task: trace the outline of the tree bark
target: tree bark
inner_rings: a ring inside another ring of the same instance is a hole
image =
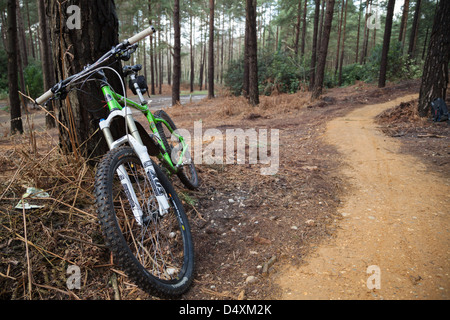
[[[320,16],[320,0],[315,0],[315,5],[314,26],[313,33],[312,48],[311,61],[310,72],[310,76],[309,91],[312,91],[314,87],[315,79],[316,67],[318,40],[319,14]]]
[[[411,30],[409,42],[408,54],[411,59],[412,57],[413,59],[415,50],[417,35],[419,20],[420,10],[421,4],[421,0],[416,0],[416,4],[414,16],[413,23]],[[447,1],[448,3],[448,0],[444,0],[442,1]]]
[[[176,105],[180,103],[180,92],[181,70],[181,42],[180,19],[180,0],[175,0],[174,3],[174,36],[173,73],[172,98],[172,105]]]
[[[323,29],[324,19],[326,8],[326,0],[322,0],[322,6],[320,17],[319,27],[318,40],[318,50],[320,50],[320,45],[322,42]]]
[[[362,7],[362,0],[360,0],[360,4],[358,18],[357,36],[356,43],[355,61],[356,64],[358,62],[359,52],[360,33],[361,26],[360,25],[361,21]]]
[[[328,0],[326,7],[326,13],[322,37],[322,43],[320,44],[320,48],[317,66],[317,70],[315,84],[311,98],[314,100],[319,98],[322,93],[323,89],[323,85],[327,54],[328,53],[328,49],[330,34],[332,23],[334,8],[335,0]]]
[[[343,67],[345,50],[346,32],[347,13],[348,1],[349,0],[345,0],[345,7],[344,22],[344,26],[342,38],[342,49],[340,59],[339,71],[338,82],[339,86],[343,85],[342,84],[342,79]]]
[[[118,43],[118,32],[119,24],[113,0],[79,0],[77,4],[81,10],[81,29],[68,29],[65,24],[68,19],[67,8],[72,3],[55,0],[50,0],[51,18],[50,23],[55,66],[58,80],[62,80],[73,74],[81,71],[87,64],[91,64]],[[83,87],[83,91],[89,92],[89,95],[75,90],[70,93],[65,101],[57,101],[59,121],[70,130],[66,130],[63,126],[59,125],[60,144],[64,152],[73,152],[76,156],[99,157],[109,150],[100,131],[94,134],[98,127],[98,120],[106,117],[108,113],[106,108],[102,108],[104,98],[97,84],[88,81]],[[120,81],[116,75],[106,71],[109,83],[118,90],[121,86]],[[118,73],[123,74],[120,65],[114,64]]]
[[[407,22],[409,10],[409,4],[410,0],[405,0],[402,13],[402,17],[401,21],[399,34],[398,41],[402,43],[402,47],[404,44],[405,36],[406,34]]]
[[[209,0],[210,17],[209,26],[209,36],[208,69],[208,99],[213,99],[214,97],[214,10],[215,4],[214,0]]]
[[[248,99],[249,95],[249,25],[246,20],[245,26],[244,43],[244,57],[243,84],[243,96]]]
[[[55,83],[51,48],[50,39],[48,29],[46,13],[45,2],[44,0],[37,0],[39,21],[40,38],[39,38],[43,76],[44,88],[44,92],[47,92]],[[56,122],[52,115],[55,116],[53,100],[46,105],[47,111],[51,114],[46,114],[46,126],[48,129],[56,127]]]
[[[190,92],[192,93],[194,90],[195,73],[194,72],[195,66],[194,53],[193,34],[193,13],[191,13],[190,20],[190,67]],[[192,0],[191,2],[191,7],[192,5]]]
[[[344,0],[341,0],[341,10],[340,17],[338,23],[338,37],[336,54],[335,71],[335,76],[337,75],[339,67],[339,63],[340,59],[339,58],[340,54],[340,50],[341,38],[343,22],[344,6]],[[338,12],[338,17],[339,15],[339,10]]]
[[[365,21],[364,28],[363,41],[361,54],[360,59],[360,64],[361,64],[365,63],[367,54],[368,44],[368,40],[370,32],[370,28],[369,30],[367,26],[369,15],[369,0],[366,1],[365,16]]]
[[[446,91],[449,80],[448,69],[448,65],[450,61],[450,1],[440,0],[439,7],[435,17],[430,38],[428,53],[425,62],[420,91],[418,107],[418,111],[420,116],[424,117],[428,116],[430,109],[430,103],[438,98],[446,99]]]
[[[386,81],[386,77],[388,61],[388,57],[392,27],[394,10],[395,4],[395,0],[389,0],[387,7],[387,13],[385,26],[385,30],[383,44],[379,78],[378,87],[381,88],[385,87]]]
[[[303,18],[302,27],[303,25],[302,34],[301,47],[300,52],[302,57],[303,57],[305,53],[306,37],[307,23],[306,19],[307,15],[307,4],[308,0],[305,0],[304,5]]]
[[[34,43],[33,34],[31,28],[30,15],[29,11],[29,6],[28,1],[24,1],[26,10],[27,18],[27,24],[30,40],[29,38],[30,47],[32,54],[33,59],[36,59],[36,56]]]
[[[18,40],[23,65],[22,63],[23,68],[26,68],[28,65],[28,52],[26,42],[25,30],[20,7],[20,2],[21,1],[17,0],[16,5],[18,32],[19,32],[17,40]],[[21,90],[25,91],[25,88]]]
[[[17,9],[16,4],[16,0],[8,0],[7,6],[8,22],[8,29],[7,33],[8,37],[8,70],[9,92],[10,113],[11,119],[11,126],[10,131],[12,135],[18,133],[23,134],[23,128],[21,115],[20,100],[18,92],[18,72],[17,65],[18,67],[17,28],[17,24],[16,13]]]
[[[297,17],[297,22],[295,26],[295,36],[294,51],[295,55],[297,55],[299,50],[300,29],[301,21],[301,16],[302,0],[298,0]]]
[[[249,86],[248,99],[250,103],[254,106],[259,104],[259,90],[258,75],[257,52],[257,21],[256,12],[257,0],[246,0],[246,22],[248,25],[248,58]]]
[[[155,95],[155,74],[154,55],[153,36],[151,36],[150,39],[150,79],[150,91],[151,95]],[[152,25],[152,5],[151,0],[149,0],[148,5],[149,20],[149,24]]]

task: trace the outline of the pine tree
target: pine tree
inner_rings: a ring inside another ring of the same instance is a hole
[[[115,5],[113,0],[79,0],[78,4],[83,10],[80,19],[81,30],[77,29],[68,29],[65,22],[70,18],[66,8],[71,4],[67,2],[61,2],[57,0],[50,0],[49,5],[51,12],[51,21],[49,25],[51,29],[53,52],[55,56],[55,67],[57,72],[58,80],[64,79],[71,75],[81,71],[86,64],[91,64],[119,43],[118,35],[119,23],[116,13]],[[59,126],[60,143],[64,151],[83,156],[101,156],[108,150],[106,143],[98,143],[103,138],[102,133],[98,132],[94,135],[98,127],[98,120],[107,116],[106,108],[100,109],[104,97],[96,84],[86,83],[83,87],[83,91],[88,91],[90,95],[77,91],[70,93],[66,100],[57,102],[59,120],[65,127]],[[107,73],[108,79],[113,88],[121,88],[120,80],[112,73]],[[123,73],[119,65],[114,64],[118,73]],[[94,109],[98,112],[89,112]]]
[[[181,71],[181,41],[180,18],[180,0],[174,0],[174,13],[173,17],[174,32],[173,65],[173,71],[172,94],[172,105],[177,105],[180,101],[180,93]]]
[[[16,0],[8,0],[7,6],[8,22],[8,70],[9,92],[11,123],[11,134],[19,133],[23,134],[23,128],[21,115],[20,100],[18,92],[18,62],[17,37]]]
[[[318,99],[322,93],[323,89],[323,84],[325,72],[326,61],[328,50],[329,41],[332,23],[335,1],[336,0],[327,0],[325,19],[323,30],[322,39],[320,44],[320,48],[317,65],[317,69],[315,83],[311,98],[314,99]]]
[[[246,0],[246,23],[248,27],[245,28],[248,33],[248,38],[246,37],[248,41],[246,45],[248,48],[248,55],[246,63],[248,64],[248,99],[250,103],[255,106],[259,104],[259,90],[258,75],[257,52],[257,27],[256,12],[257,0]]]
[[[378,86],[379,88],[385,87],[386,82],[386,78],[388,59],[388,54],[390,45],[390,41],[392,28],[393,16],[394,12],[395,0],[389,0],[387,8],[387,13],[385,26],[385,30],[383,44],[382,54],[380,66],[380,70]]]
[[[450,1],[440,0],[439,7],[434,20],[427,56],[425,62],[420,91],[418,107],[419,116],[426,117],[429,113],[431,102],[438,98],[446,99],[446,92],[449,81],[449,72],[448,67],[450,60]]]

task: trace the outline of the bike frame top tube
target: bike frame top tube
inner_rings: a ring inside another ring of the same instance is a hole
[[[142,105],[130,99],[126,98],[119,94],[118,94],[111,89],[112,88],[108,86],[104,86],[103,85],[102,90],[107,102],[109,110],[112,111],[118,109],[122,109],[125,104],[125,100],[127,106],[130,107],[137,109],[145,114],[149,113],[149,109],[147,103],[146,105]]]

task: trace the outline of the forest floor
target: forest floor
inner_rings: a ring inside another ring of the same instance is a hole
[[[192,132],[200,125],[203,133],[211,128],[226,135],[227,129],[268,130],[269,135],[279,129],[279,166],[273,175],[262,175],[261,170],[269,164],[197,164],[202,187],[197,191],[186,190],[174,179],[190,219],[196,252],[196,273],[192,288],[180,299],[449,299],[449,268],[448,257],[449,227],[448,208],[450,185],[450,126],[446,123],[434,123],[418,117],[414,111],[420,84],[416,81],[404,81],[382,89],[363,83],[327,90],[321,100],[311,103],[307,93],[262,97],[260,106],[250,108],[242,98],[226,97],[166,109],[178,127]],[[0,233],[0,299],[54,299],[154,299],[139,289],[115,266],[103,242],[92,204],[93,168],[57,152],[57,131],[44,131],[42,111],[33,111],[32,130],[22,137],[7,137],[7,114],[0,112],[0,134]],[[53,200],[46,202],[46,207],[25,213],[27,232],[25,234],[22,211],[13,210],[27,186],[40,187],[49,192]],[[83,277],[81,289],[69,291],[65,283],[68,264],[79,265]],[[371,289],[368,283],[370,266],[378,267],[381,289]],[[252,145],[264,143],[259,135],[259,141],[247,141],[246,152],[250,152]],[[267,143],[272,156],[276,151],[274,143]],[[204,136],[203,147],[207,147],[212,141]],[[28,239],[28,260],[24,238]]]

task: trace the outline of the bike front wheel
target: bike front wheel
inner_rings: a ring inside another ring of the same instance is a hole
[[[152,184],[134,150],[129,147],[122,147],[110,151],[99,164],[96,176],[95,189],[97,208],[99,218],[106,243],[112,252],[114,259],[123,270],[137,285],[150,294],[162,297],[177,296],[187,291],[193,279],[194,261],[194,250],[188,220],[181,203],[172,185],[156,164],[154,166],[158,179],[168,198],[170,207],[167,213],[161,216],[158,202],[152,188]],[[131,197],[129,187],[122,185],[125,171],[136,197]],[[136,206],[140,206],[142,215],[138,220],[136,216]]]

